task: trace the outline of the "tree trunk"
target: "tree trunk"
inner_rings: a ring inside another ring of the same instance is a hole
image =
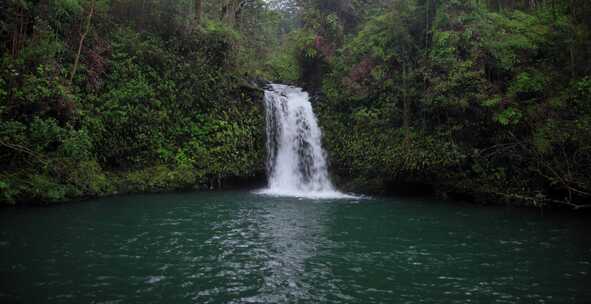
[[[139,20],[139,29],[143,31],[145,29],[146,19],[147,19],[146,14],[147,16],[146,7],[146,0],[142,0],[141,5],[141,11],[138,18]]]
[[[576,43],[571,43],[574,45],[571,45],[570,50],[570,70],[572,79],[574,79],[576,77],[576,73],[575,56],[575,48],[574,44]]]
[[[199,28],[201,24],[201,22],[203,11],[203,0],[195,0],[194,2],[195,14],[194,18],[195,28]]]
[[[221,17],[221,21],[226,22],[224,23],[228,23],[231,21],[230,18],[231,14],[232,16],[231,10],[231,6],[232,0],[223,0],[222,5]]]
[[[225,0],[222,5],[222,17],[221,19],[227,24],[233,27],[236,23],[237,16],[239,15],[240,11],[241,4],[241,0]]]
[[[574,79],[576,75],[575,56],[575,52],[577,36],[577,29],[576,25],[577,21],[576,6],[576,0],[572,0],[570,1],[571,7],[570,6],[571,12],[571,24],[573,32],[572,35],[573,35],[573,39],[571,43],[571,45],[569,49],[570,63],[571,77]]]
[[[402,63],[403,75],[402,97],[403,101],[403,128],[408,136],[409,133],[410,123],[410,102],[408,96],[407,78],[408,76],[408,68],[406,63]]]
[[[425,49],[428,49],[429,47],[429,40],[430,20],[430,4],[431,0],[427,0],[425,3],[425,45]]]
[[[96,0],[92,0],[90,5],[89,12],[86,19],[84,32],[82,32],[82,26],[81,29],[81,34],[79,42],[78,49],[75,59],[74,65],[70,75],[69,82],[69,84],[72,84],[73,80],[74,77],[78,67],[81,53],[84,41],[86,37],[90,31],[92,18],[95,12]]]
[[[43,20],[48,20],[49,15],[49,11],[50,5],[49,0],[40,0],[38,7],[39,7],[39,17]]]
[[[24,46],[25,38],[24,40],[25,32],[25,11],[22,6],[19,5],[15,12],[15,20],[14,22],[16,26],[12,32],[11,43],[11,54],[14,59],[19,55],[20,51]]]

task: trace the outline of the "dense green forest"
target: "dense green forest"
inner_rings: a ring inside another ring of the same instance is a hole
[[[3,42],[0,66],[0,201],[9,204],[24,202],[58,202],[75,198],[128,192],[223,187],[230,179],[260,179],[264,174],[265,154],[263,88],[266,81],[300,85],[311,93],[323,128],[332,173],[343,189],[377,194],[400,188],[429,189],[443,195],[453,195],[482,202],[508,202],[539,206],[585,207],[591,199],[591,2],[584,0],[210,0],[8,0],[0,3],[0,38]]]

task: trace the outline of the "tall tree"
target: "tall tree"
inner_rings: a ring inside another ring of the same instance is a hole
[[[203,0],[194,0],[194,4],[195,14],[194,19],[195,27],[200,27],[203,13]]]
[[[91,29],[92,19],[95,13],[96,7],[96,0],[91,0],[88,7],[88,12],[86,16],[86,19],[83,25],[81,23],[80,33],[80,37],[79,41],[78,48],[75,58],[74,65],[70,74],[69,83],[71,84],[78,68],[80,58],[84,42]]]

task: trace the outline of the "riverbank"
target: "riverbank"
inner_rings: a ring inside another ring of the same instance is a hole
[[[142,193],[168,193],[180,191],[205,191],[236,190],[248,188],[262,188],[265,184],[264,171],[253,172],[250,176],[206,177],[197,175],[194,169],[176,169],[162,165],[129,172],[104,172],[84,180],[77,184],[58,184],[47,181],[43,183],[39,181],[40,177],[32,177],[36,188],[30,190],[24,189],[20,193],[0,192],[4,199],[2,206],[50,205],[75,201]],[[23,181],[13,180],[13,185],[26,184],[30,181]]]
[[[484,206],[505,206],[520,207],[553,210],[567,210],[577,212],[586,212],[591,211],[591,204],[576,204],[572,203],[567,200],[557,200],[542,196],[529,193],[517,192],[510,192],[512,189],[496,190],[492,190],[490,186],[487,190],[478,187],[472,188],[468,188],[460,184],[455,184],[448,182],[438,182],[420,181],[414,180],[410,182],[400,181],[391,181],[385,182],[381,179],[373,179],[366,177],[360,177],[347,181],[340,177],[335,177],[339,189],[343,189],[347,192],[356,193],[363,193],[369,195],[386,196],[419,197],[428,196],[447,201],[457,201]]]

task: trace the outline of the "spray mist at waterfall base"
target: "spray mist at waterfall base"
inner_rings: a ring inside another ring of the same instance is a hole
[[[307,93],[299,88],[283,85],[273,84],[265,93],[266,121],[267,149],[267,165],[268,187],[255,193],[267,195],[296,197],[318,199],[332,199],[357,198],[354,196],[345,194],[336,190],[329,178],[327,168],[326,154],[322,147],[322,134]]]

